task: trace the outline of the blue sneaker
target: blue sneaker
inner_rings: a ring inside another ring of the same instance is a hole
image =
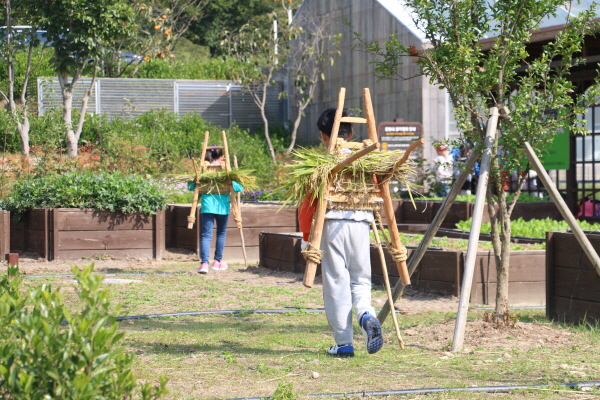
[[[327,351],[328,354],[339,357],[353,357],[354,355],[354,348],[351,344],[347,344],[343,345],[340,346],[336,344],[335,346],[331,346]]]
[[[382,331],[380,321],[376,317],[372,315],[367,312],[362,316],[361,321],[361,327],[363,335],[365,339],[366,345],[367,350],[369,354],[373,354],[377,352],[383,347],[383,343]]]

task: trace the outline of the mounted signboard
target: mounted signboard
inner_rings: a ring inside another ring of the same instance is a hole
[[[381,151],[384,152],[398,150],[406,151],[407,148],[415,141],[423,137],[423,127],[421,123],[415,122],[404,122],[401,120],[397,120],[394,122],[383,122],[379,123],[377,129],[379,141],[381,144]],[[412,152],[410,158],[423,158],[422,147],[424,146],[420,146]],[[391,190],[395,192],[399,190],[397,181],[391,181],[390,184]]]

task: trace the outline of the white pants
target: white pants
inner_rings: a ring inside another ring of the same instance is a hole
[[[369,223],[364,221],[356,221],[340,219],[324,220],[321,247],[323,251],[322,262],[323,294],[326,313],[328,321],[333,331],[334,339],[338,345],[349,344],[353,343],[352,306],[354,306],[357,318],[368,312],[375,316],[374,309],[371,305],[371,279]]]

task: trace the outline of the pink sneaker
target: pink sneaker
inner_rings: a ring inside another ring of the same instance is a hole
[[[228,267],[227,263],[220,261],[214,260],[212,267],[211,267],[213,270],[220,271],[226,270]]]
[[[204,262],[198,267],[197,272],[200,274],[207,274],[208,272],[208,263],[206,262]]]

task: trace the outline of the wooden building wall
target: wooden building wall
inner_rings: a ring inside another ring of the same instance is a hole
[[[430,137],[441,138],[445,136],[446,122],[446,92],[430,85],[426,77],[418,76],[419,66],[408,57],[398,71],[403,77],[414,77],[406,80],[385,80],[378,82],[373,66],[374,57],[363,52],[351,50],[353,35],[349,26],[345,22],[346,18],[354,30],[362,33],[364,40],[368,42],[375,40],[382,41],[388,39],[390,34],[395,33],[402,43],[422,48],[422,41],[375,0],[352,0],[348,1],[320,0],[305,0],[296,17],[300,22],[303,14],[310,13],[319,16],[327,16],[331,34],[342,33],[341,54],[324,74],[326,79],[317,88],[313,101],[307,108],[298,133],[299,144],[318,142],[318,132],[316,128],[316,122],[323,109],[336,106],[338,92],[341,87],[346,87],[346,107],[363,109],[362,91],[366,86],[370,89],[377,122],[390,122],[397,118],[410,122],[421,122],[424,126],[424,136],[429,143]],[[354,128],[359,136],[366,138],[365,126],[358,126]],[[425,145],[425,157],[430,159],[434,149]],[[295,118],[296,111],[292,109],[290,117]]]

